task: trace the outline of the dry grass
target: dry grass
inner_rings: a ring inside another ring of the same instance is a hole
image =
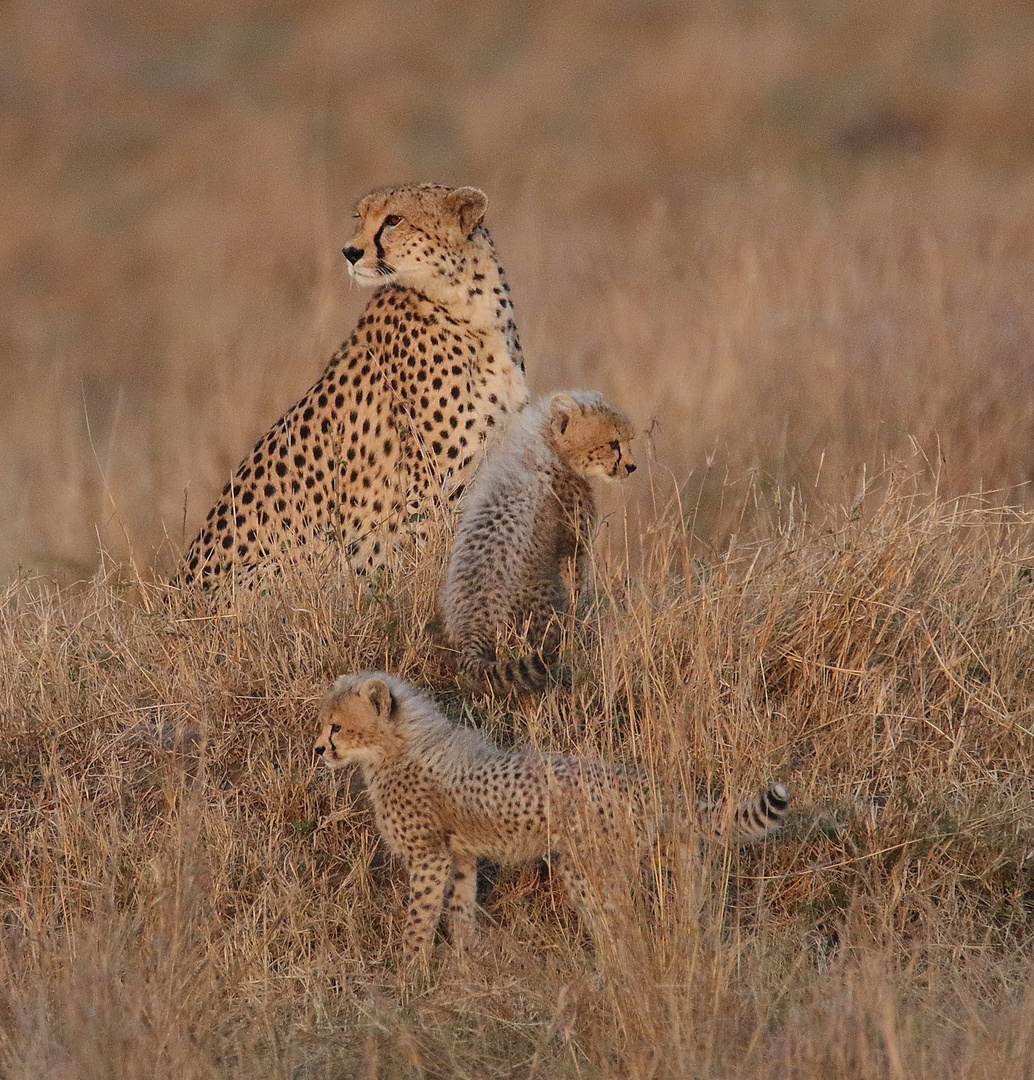
[[[1029,251],[1034,243],[1034,23],[1026,0],[550,4],[544,0],[410,4],[84,3],[0,7],[0,502],[0,781],[0,1072],[5,1077],[644,1077],[1026,1077],[1032,1069],[1034,513],[1034,322]],[[623,404],[644,433],[636,453],[648,466],[614,496],[600,557],[603,601],[576,644],[574,687],[525,712],[461,699],[425,635],[445,553],[441,549],[368,588],[337,574],[288,580],[277,597],[242,597],[223,614],[165,605],[156,587],[246,448],[312,380],[367,298],[346,288],[339,258],[351,200],[374,184],[405,179],[477,182],[490,193],[492,229],[511,280],[534,392],[591,385]],[[379,851],[360,794],[311,767],[315,703],[335,673],[384,666],[432,689],[452,716],[478,717],[499,736],[641,762],[665,789],[683,783],[711,795],[783,778],[798,804],[786,838],[759,851],[718,852],[660,875],[652,905],[597,953],[568,904],[532,871],[506,872],[486,896],[481,938],[467,958],[441,948],[430,979],[413,984],[398,974],[403,870]]]
[[[608,588],[593,631],[583,635],[575,682],[523,716],[487,702],[474,712],[505,740],[516,726],[541,744],[640,761],[668,788],[683,782],[713,795],[779,777],[791,784],[798,808],[785,838],[761,851],[714,852],[700,871],[676,867],[641,920],[613,927],[613,949],[595,955],[573,912],[529,872],[505,874],[486,898],[481,937],[468,957],[441,946],[429,981],[413,983],[398,971],[404,870],[381,859],[362,799],[313,768],[310,756],[317,698],[335,672],[380,665],[432,686],[453,715],[472,714],[425,645],[440,569],[433,559],[407,569],[388,593],[303,579],[215,618],[136,601],[111,577],[65,593],[31,580],[11,585],[2,610],[5,811],[0,897],[5,909],[0,1034],[5,1076],[340,1076],[1025,1076],[1034,827],[1031,655],[1034,626],[1034,519],[976,503],[931,501],[894,479],[887,492],[820,529],[807,523],[768,531],[707,564],[693,563],[690,537],[670,516],[635,574],[619,561],[600,568]]]

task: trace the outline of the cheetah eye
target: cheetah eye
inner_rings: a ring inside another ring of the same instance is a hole
[[[394,214],[390,214],[385,217],[383,225],[390,228],[398,225],[403,220],[401,216]]]
[[[609,445],[610,449],[616,452],[620,450],[620,440],[611,441]]]
[[[338,734],[341,729],[340,725],[332,724],[330,727],[330,732],[332,736]]]

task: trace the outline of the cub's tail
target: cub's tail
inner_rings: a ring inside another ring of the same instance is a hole
[[[739,803],[729,821],[724,803],[716,807],[704,807],[707,818],[707,830],[713,837],[726,837],[741,844],[761,841],[773,835],[783,823],[789,806],[789,793],[784,785],[775,782],[757,796]]]
[[[481,657],[470,657],[461,664],[462,672],[473,681],[482,685],[487,684],[496,696],[505,696],[511,693],[526,694],[542,693],[550,681],[551,671],[541,652],[532,652],[526,655],[505,661],[488,660]]]

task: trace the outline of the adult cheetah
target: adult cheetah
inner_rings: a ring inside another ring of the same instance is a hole
[[[628,418],[598,393],[585,391],[558,393],[523,412],[489,456],[469,492],[452,549],[441,604],[446,634],[458,654],[460,671],[475,684],[486,684],[497,693],[538,693],[545,688],[561,637],[561,620],[569,607],[569,590],[584,586],[596,524],[596,506],[590,479],[624,479],[636,469],[629,445],[635,433]],[[533,650],[511,660],[497,660],[497,641],[509,629],[523,630]]]
[[[184,557],[179,583],[210,588],[231,581],[253,581],[258,568],[322,556],[342,545],[350,564],[360,573],[380,566],[397,535],[418,523],[437,498],[455,499],[481,458],[489,431],[506,423],[527,401],[523,359],[506,282],[485,225],[486,195],[474,188],[420,184],[376,190],[358,201],[356,232],[343,250],[352,280],[377,288],[349,340],[335,353],[318,382],[270,428],[236,470]]]
[[[354,762],[361,766],[379,830],[391,850],[405,860],[411,877],[403,944],[409,957],[427,953],[443,908],[447,904],[454,940],[465,940],[473,928],[477,857],[511,864],[548,855],[575,904],[593,920],[595,897],[606,897],[620,882],[631,880],[650,841],[670,823],[658,817],[654,794],[645,775],[593,759],[528,751],[504,753],[480,731],[452,724],[428,698],[399,677],[380,672],[341,675],[334,683],[320,714],[321,732],[314,749],[332,770]],[[725,833],[731,840],[762,840],[779,827],[788,806],[788,794],[780,784],[736,808],[730,826],[716,818],[701,823],[705,834]],[[592,881],[589,866],[611,880]]]

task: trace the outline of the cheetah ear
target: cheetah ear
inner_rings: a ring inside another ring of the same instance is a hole
[[[556,393],[550,401],[550,419],[551,425],[558,434],[563,434],[566,430],[572,415],[577,409],[577,403],[571,395],[566,393]]]
[[[445,198],[446,206],[456,214],[461,230],[465,236],[469,236],[481,223],[487,209],[487,197],[482,191],[473,187],[460,187],[450,192]]]
[[[384,681],[378,678],[370,678],[360,687],[359,692],[361,696],[367,699],[381,718],[386,718],[390,716],[393,710],[394,702],[390,689]]]

